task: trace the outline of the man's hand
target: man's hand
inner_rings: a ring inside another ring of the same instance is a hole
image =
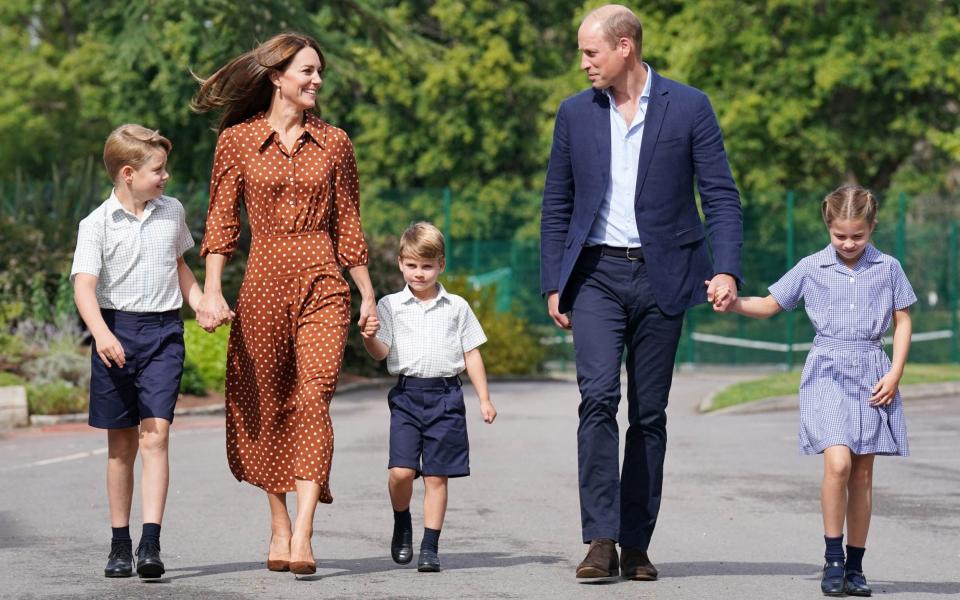
[[[555,291],[547,294],[547,309],[549,315],[557,326],[568,330],[572,329],[571,319],[564,314],[559,312],[559,293]]]
[[[703,281],[707,288],[707,300],[713,304],[713,309],[717,312],[727,312],[732,304],[737,300],[737,289],[735,279],[729,274],[722,273],[715,275],[711,280]]]

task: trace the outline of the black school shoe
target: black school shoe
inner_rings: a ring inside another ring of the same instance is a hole
[[[821,590],[824,596],[843,596],[845,593],[845,573],[844,562],[840,561],[833,561],[824,564],[821,582]]]
[[[108,561],[104,570],[105,577],[116,578],[120,578],[131,577],[133,573],[133,565],[132,542],[128,540],[126,541],[114,541],[111,545],[111,551],[108,557]]]
[[[844,590],[847,594],[852,596],[867,597],[872,596],[872,590],[867,583],[864,575],[862,571],[850,570],[846,570],[844,576]]]
[[[164,565],[160,558],[160,548],[159,544],[151,541],[142,541],[138,547],[136,552],[137,566],[136,570],[140,578],[158,578],[165,573]]]
[[[391,543],[391,555],[394,562],[404,565],[412,562],[412,525],[400,528],[395,527]]]
[[[438,553],[434,551],[425,549],[421,549],[418,561],[418,572],[439,572],[441,569]]]

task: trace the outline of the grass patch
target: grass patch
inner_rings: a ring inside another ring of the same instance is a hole
[[[799,370],[776,374],[758,379],[734,384],[721,391],[714,399],[711,410],[718,409],[768,398],[796,394],[799,389],[801,372]],[[913,364],[907,363],[901,385],[955,381],[960,380],[960,365],[946,364]]]

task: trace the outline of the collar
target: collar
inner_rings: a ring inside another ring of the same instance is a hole
[[[401,303],[406,304],[412,301],[420,302],[420,300],[413,294],[408,285],[406,285],[400,293],[400,297]],[[442,284],[438,282],[437,285],[438,291],[437,296],[433,299],[432,303],[438,303],[442,300],[446,300],[449,301],[449,296]]]
[[[266,117],[265,111],[261,111],[246,121],[250,124],[254,138],[259,143],[258,147],[261,152],[276,132],[272,127]],[[327,124],[311,111],[306,111],[304,127],[304,133],[308,135],[320,148],[324,147]]]
[[[828,245],[816,255],[818,256],[817,264],[822,267],[832,266],[840,263],[835,250],[832,245]],[[883,262],[883,254],[871,244],[867,243],[863,253],[856,264],[863,262],[874,263],[879,263]]]
[[[639,106],[645,102],[643,101],[648,101],[651,95],[652,83],[654,76],[654,70],[645,62],[642,63],[647,71],[647,78],[638,103]],[[607,96],[611,103],[611,107],[615,107],[616,105],[614,97],[611,88],[604,88],[603,91]]]
[[[112,218],[118,211],[135,218],[137,217],[123,207],[116,195],[116,190],[113,188],[110,195],[106,201],[106,215]],[[145,220],[159,205],[163,203],[164,196],[160,195],[146,204],[144,208],[144,215],[143,220]]]

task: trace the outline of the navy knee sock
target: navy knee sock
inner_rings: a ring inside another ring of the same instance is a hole
[[[843,535],[836,537],[830,537],[824,536],[826,547],[824,558],[826,562],[844,562],[843,541]]]
[[[853,571],[862,571],[862,560],[865,552],[865,548],[848,545],[846,546],[847,554],[846,569]]]
[[[438,552],[439,539],[441,531],[436,529],[424,528],[424,532],[420,549],[422,553],[425,550],[431,550],[436,553]]]
[[[140,542],[142,544],[149,541],[159,545],[161,526],[160,524],[152,523],[144,523],[143,525],[142,534]]]

